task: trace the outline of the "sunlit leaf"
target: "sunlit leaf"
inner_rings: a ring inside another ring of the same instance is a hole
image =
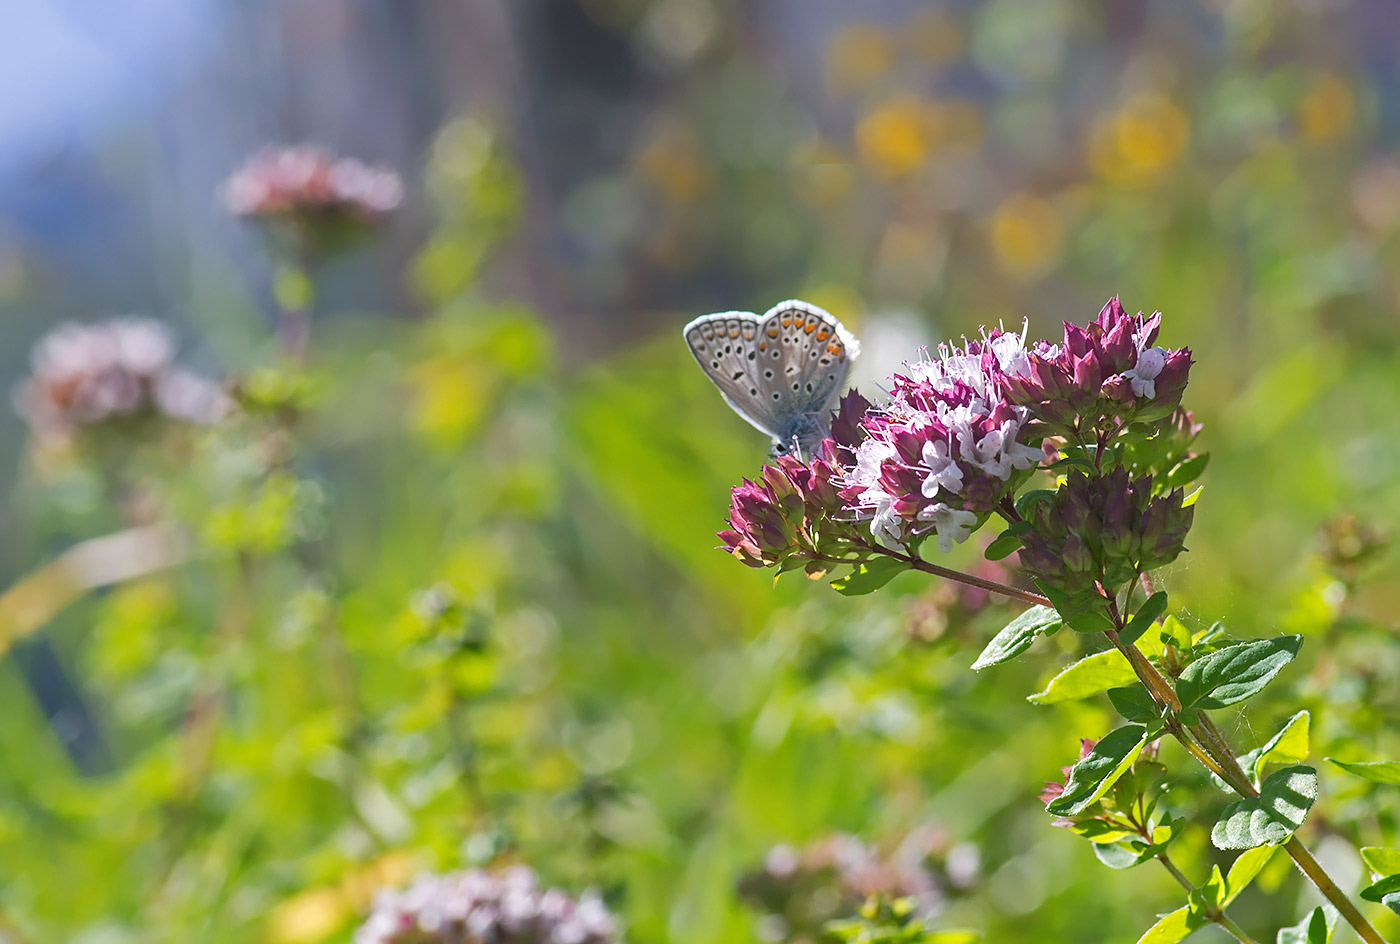
[[[1277,851],[1277,846],[1265,845],[1244,851],[1239,855],[1231,865],[1224,882],[1224,895],[1220,903],[1223,907],[1233,901],[1258,875],[1271,860]]]
[[[1253,759],[1253,772],[1256,782],[1262,777],[1265,767],[1270,764],[1287,764],[1296,763],[1306,760],[1309,753],[1309,729],[1310,715],[1305,709],[1291,717],[1275,735],[1258,750],[1258,754]]]
[[[1107,650],[1083,659],[1067,667],[1052,679],[1042,692],[1029,696],[1028,700],[1036,704],[1051,704],[1064,701],[1084,698],[1136,682],[1136,674],[1126,658],[1118,650]]]
[[[1303,641],[1300,636],[1291,635],[1228,646],[1203,657],[1188,665],[1178,680],[1177,691],[1183,709],[1194,708],[1207,710],[1225,707],[1242,701],[1261,691],[1296,655]]]
[[[1208,919],[1204,915],[1196,914],[1188,907],[1183,907],[1164,916],[1137,940],[1137,944],[1177,944],[1208,923]]]
[[[1326,757],[1328,761],[1340,768],[1359,777],[1378,783],[1394,785],[1400,785],[1400,762],[1391,761],[1371,762],[1344,762],[1331,757]]]
[[[1317,778],[1315,769],[1299,765],[1278,771],[1265,780],[1258,797],[1244,798],[1227,807],[1211,833],[1212,842],[1220,849],[1250,849],[1263,845],[1278,845],[1284,843],[1303,822],[1317,795]]]
[[[1367,866],[1374,872],[1383,877],[1400,874],[1400,848],[1378,847],[1361,847],[1360,853]]]
[[[1054,609],[1043,606],[1034,606],[1019,615],[1004,627],[987,645],[972,666],[975,671],[1009,661],[1028,649],[1037,637],[1053,635],[1062,625],[1059,615]]]
[[[831,586],[844,596],[854,596],[868,594],[883,587],[896,576],[908,570],[910,566],[905,562],[896,558],[881,556],[854,566],[850,573],[832,582]]]
[[[1129,724],[1115,730],[1098,741],[1089,754],[1072,768],[1063,793],[1047,805],[1047,811],[1060,816],[1073,816],[1080,812],[1108,791],[1131,764],[1146,743],[1147,731],[1142,725]]]

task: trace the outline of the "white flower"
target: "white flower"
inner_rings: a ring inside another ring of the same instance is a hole
[[[894,498],[882,488],[877,485],[867,488],[861,495],[862,506],[874,512],[869,526],[873,538],[887,537],[896,543],[902,539],[902,530],[900,518],[893,506]]]
[[[987,343],[995,356],[1002,371],[1010,375],[1020,377],[1030,376],[1031,366],[1025,346],[1025,337],[1028,323],[1024,321],[1021,333],[1002,333]]]
[[[1167,351],[1160,347],[1152,347],[1141,351],[1134,367],[1123,372],[1121,376],[1129,380],[1134,394],[1151,399],[1155,397],[1155,380],[1165,365]]]
[[[945,503],[937,503],[919,510],[918,519],[922,521],[932,521],[938,538],[939,550],[945,552],[951,551],[954,544],[963,542],[970,536],[971,530],[976,524],[977,516],[971,512],[952,508]]]
[[[951,457],[949,444],[944,441],[930,441],[925,443],[922,452],[922,460],[930,471],[922,484],[922,492],[925,497],[931,498],[936,497],[940,487],[956,494],[963,488],[963,473],[955,460]]]

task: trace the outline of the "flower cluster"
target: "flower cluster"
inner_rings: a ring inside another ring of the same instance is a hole
[[[619,938],[615,920],[597,897],[588,894],[576,900],[557,889],[539,889],[533,872],[528,867],[518,866],[496,873],[473,870],[421,877],[404,891],[381,890],[370,916],[355,934],[355,944],[613,944]]]
[[[845,552],[856,533],[851,523],[843,520],[843,504],[836,480],[837,468],[829,459],[817,458],[808,465],[793,457],[782,457],[773,465],[766,466],[757,482],[746,480],[732,491],[728,528],[718,534],[727,549],[749,566],[760,567],[785,564],[792,558],[817,559]]]
[[[404,199],[401,179],[391,170],[372,167],[353,159],[336,157],[311,145],[286,148],[268,148],[256,155],[226,181],[223,191],[225,204],[232,213],[265,224],[274,235],[289,241],[291,249],[308,258],[345,248],[380,223]]]
[[[875,406],[853,390],[842,400],[817,459],[808,465],[789,456],[765,468],[761,479],[734,488],[728,529],[719,533],[726,547],[749,566],[789,566],[793,559],[866,563],[873,555],[894,554],[907,562],[922,540],[934,536],[940,550],[949,551],[998,513],[1013,527],[1028,575],[1065,594],[1099,594],[1176,558],[1193,515],[1180,487],[1198,475],[1206,461],[1188,450],[1199,428],[1179,405],[1191,362],[1189,350],[1154,347],[1161,316],[1129,316],[1114,297],[1085,328],[1066,324],[1062,344],[1027,343],[1023,331],[987,330],[977,339],[940,347],[892,376],[888,398]],[[1042,463],[1051,470],[1073,469],[1057,487],[1020,509],[1016,494]],[[1003,556],[1011,549],[1001,540],[997,551]]]
[[[1160,324],[1160,314],[1129,316],[1115,296],[1104,306],[1096,320],[1081,328],[1066,321],[1060,345],[1039,342],[1031,347],[1017,371],[1004,371],[999,377],[1003,394],[1013,403],[1030,409],[1042,425],[1045,434],[1072,437],[1110,417],[1125,423],[1153,421],[1167,416],[1177,406],[1187,383],[1191,359],[1189,348],[1171,350],[1154,346]]]
[[[936,356],[905,365],[904,373],[894,375],[889,403],[866,412],[860,424],[864,439],[854,449],[854,463],[844,479],[843,494],[861,516],[868,517],[872,535],[900,543],[908,536],[936,533],[940,549],[947,550],[967,537],[1002,501],[1043,457],[1028,408],[1011,404],[1002,394],[1000,378],[1008,373],[1019,376],[1029,365],[1022,335],[995,330],[982,341],[969,341],[962,347],[939,346]]]
[[[17,407],[36,433],[47,438],[61,437],[119,419],[157,416],[202,423],[217,421],[228,409],[228,400],[217,385],[173,365],[174,345],[168,330],[157,320],[138,318],[119,318],[95,325],[63,324],[38,341],[31,355],[33,373],[17,393]]]
[[[1186,504],[1183,490],[1178,488],[1165,495],[1155,495],[1151,475],[1132,479],[1122,467],[1095,478],[1077,470],[1070,472],[1064,485],[1052,497],[1026,507],[1026,520],[1032,527],[1022,535],[1021,565],[1027,573],[1064,594],[1100,596],[1096,585],[1111,593],[1144,572],[1168,564],[1180,554],[1193,519],[1194,506]]]
[[[936,828],[922,827],[911,832],[892,852],[882,853],[849,834],[833,834],[799,848],[784,844],[771,848],[760,867],[741,878],[738,891],[745,900],[764,913],[765,938],[793,943],[826,940],[823,930],[830,921],[852,916],[871,895],[914,900],[920,913],[926,916],[938,911],[950,890],[965,887],[977,878],[975,846],[949,846],[945,834]]]

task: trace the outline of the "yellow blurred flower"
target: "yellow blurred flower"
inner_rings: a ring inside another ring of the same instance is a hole
[[[924,102],[910,95],[900,95],[884,102],[863,118],[856,127],[856,142],[862,160],[884,176],[895,177],[907,174],[921,166],[926,161],[934,144],[929,112]]]
[[[407,376],[414,395],[411,416],[414,427],[429,440],[448,447],[460,444],[480,423],[490,396],[490,381],[482,376],[482,365],[473,359],[451,354],[443,354],[423,361],[409,370]]]
[[[1090,157],[1094,172],[1112,183],[1128,185],[1146,185],[1154,182],[1181,157],[1188,143],[1190,130],[1188,117],[1180,107],[1163,96],[1149,95],[1133,99],[1117,112],[1098,120],[1091,134]]]
[[[1317,143],[1323,143],[1334,140],[1344,134],[1351,125],[1355,109],[1354,93],[1351,87],[1341,78],[1331,73],[1323,73],[1313,78],[1304,91],[1298,106],[1298,119],[1301,132],[1307,140]]]
[[[273,908],[268,916],[266,940],[272,944],[310,944],[324,940],[342,928],[348,921],[368,908],[375,892],[381,886],[402,884],[411,876],[415,862],[408,852],[391,852],[363,869],[347,873],[337,884],[307,889],[292,896]]]
[[[989,226],[989,237],[998,260],[1009,273],[1018,278],[1033,278],[1046,272],[1059,255],[1062,236],[1062,227],[1057,209],[1045,199],[1029,194],[1015,194],[1004,201],[993,214]]]
[[[888,33],[881,28],[873,25],[856,24],[842,27],[834,32],[827,49],[826,60],[826,84],[833,94],[846,94],[864,88],[889,71],[894,61],[894,45]]]

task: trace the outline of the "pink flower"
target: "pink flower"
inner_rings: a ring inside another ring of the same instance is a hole
[[[1040,437],[1028,426],[1030,410],[1010,403],[1002,393],[1000,378],[1009,371],[1016,377],[1029,368],[1023,335],[996,331],[961,346],[940,345],[936,356],[905,365],[904,372],[893,376],[890,401],[878,408],[867,409],[858,424],[864,438],[852,449],[852,460],[844,475],[842,494],[876,539],[899,542],[913,536],[935,534],[943,551],[964,540],[1009,493],[1041,459]]]
[[[1050,434],[1071,435],[1079,426],[1094,426],[1111,417],[1124,423],[1159,420],[1175,410],[1187,382],[1191,359],[1189,349],[1168,349],[1153,345],[1160,327],[1160,314],[1129,316],[1115,296],[1104,307],[1096,320],[1081,328],[1066,321],[1062,343],[1055,345],[1040,342],[1028,351],[1024,370],[1002,372],[1003,391],[1009,400],[1029,409]]]
[[[265,149],[250,159],[224,183],[222,194],[225,204],[233,214],[264,224],[270,234],[306,259],[347,248],[378,225],[403,202],[403,187],[399,176],[389,169],[372,167],[354,159],[338,158],[319,148],[304,146]]]

